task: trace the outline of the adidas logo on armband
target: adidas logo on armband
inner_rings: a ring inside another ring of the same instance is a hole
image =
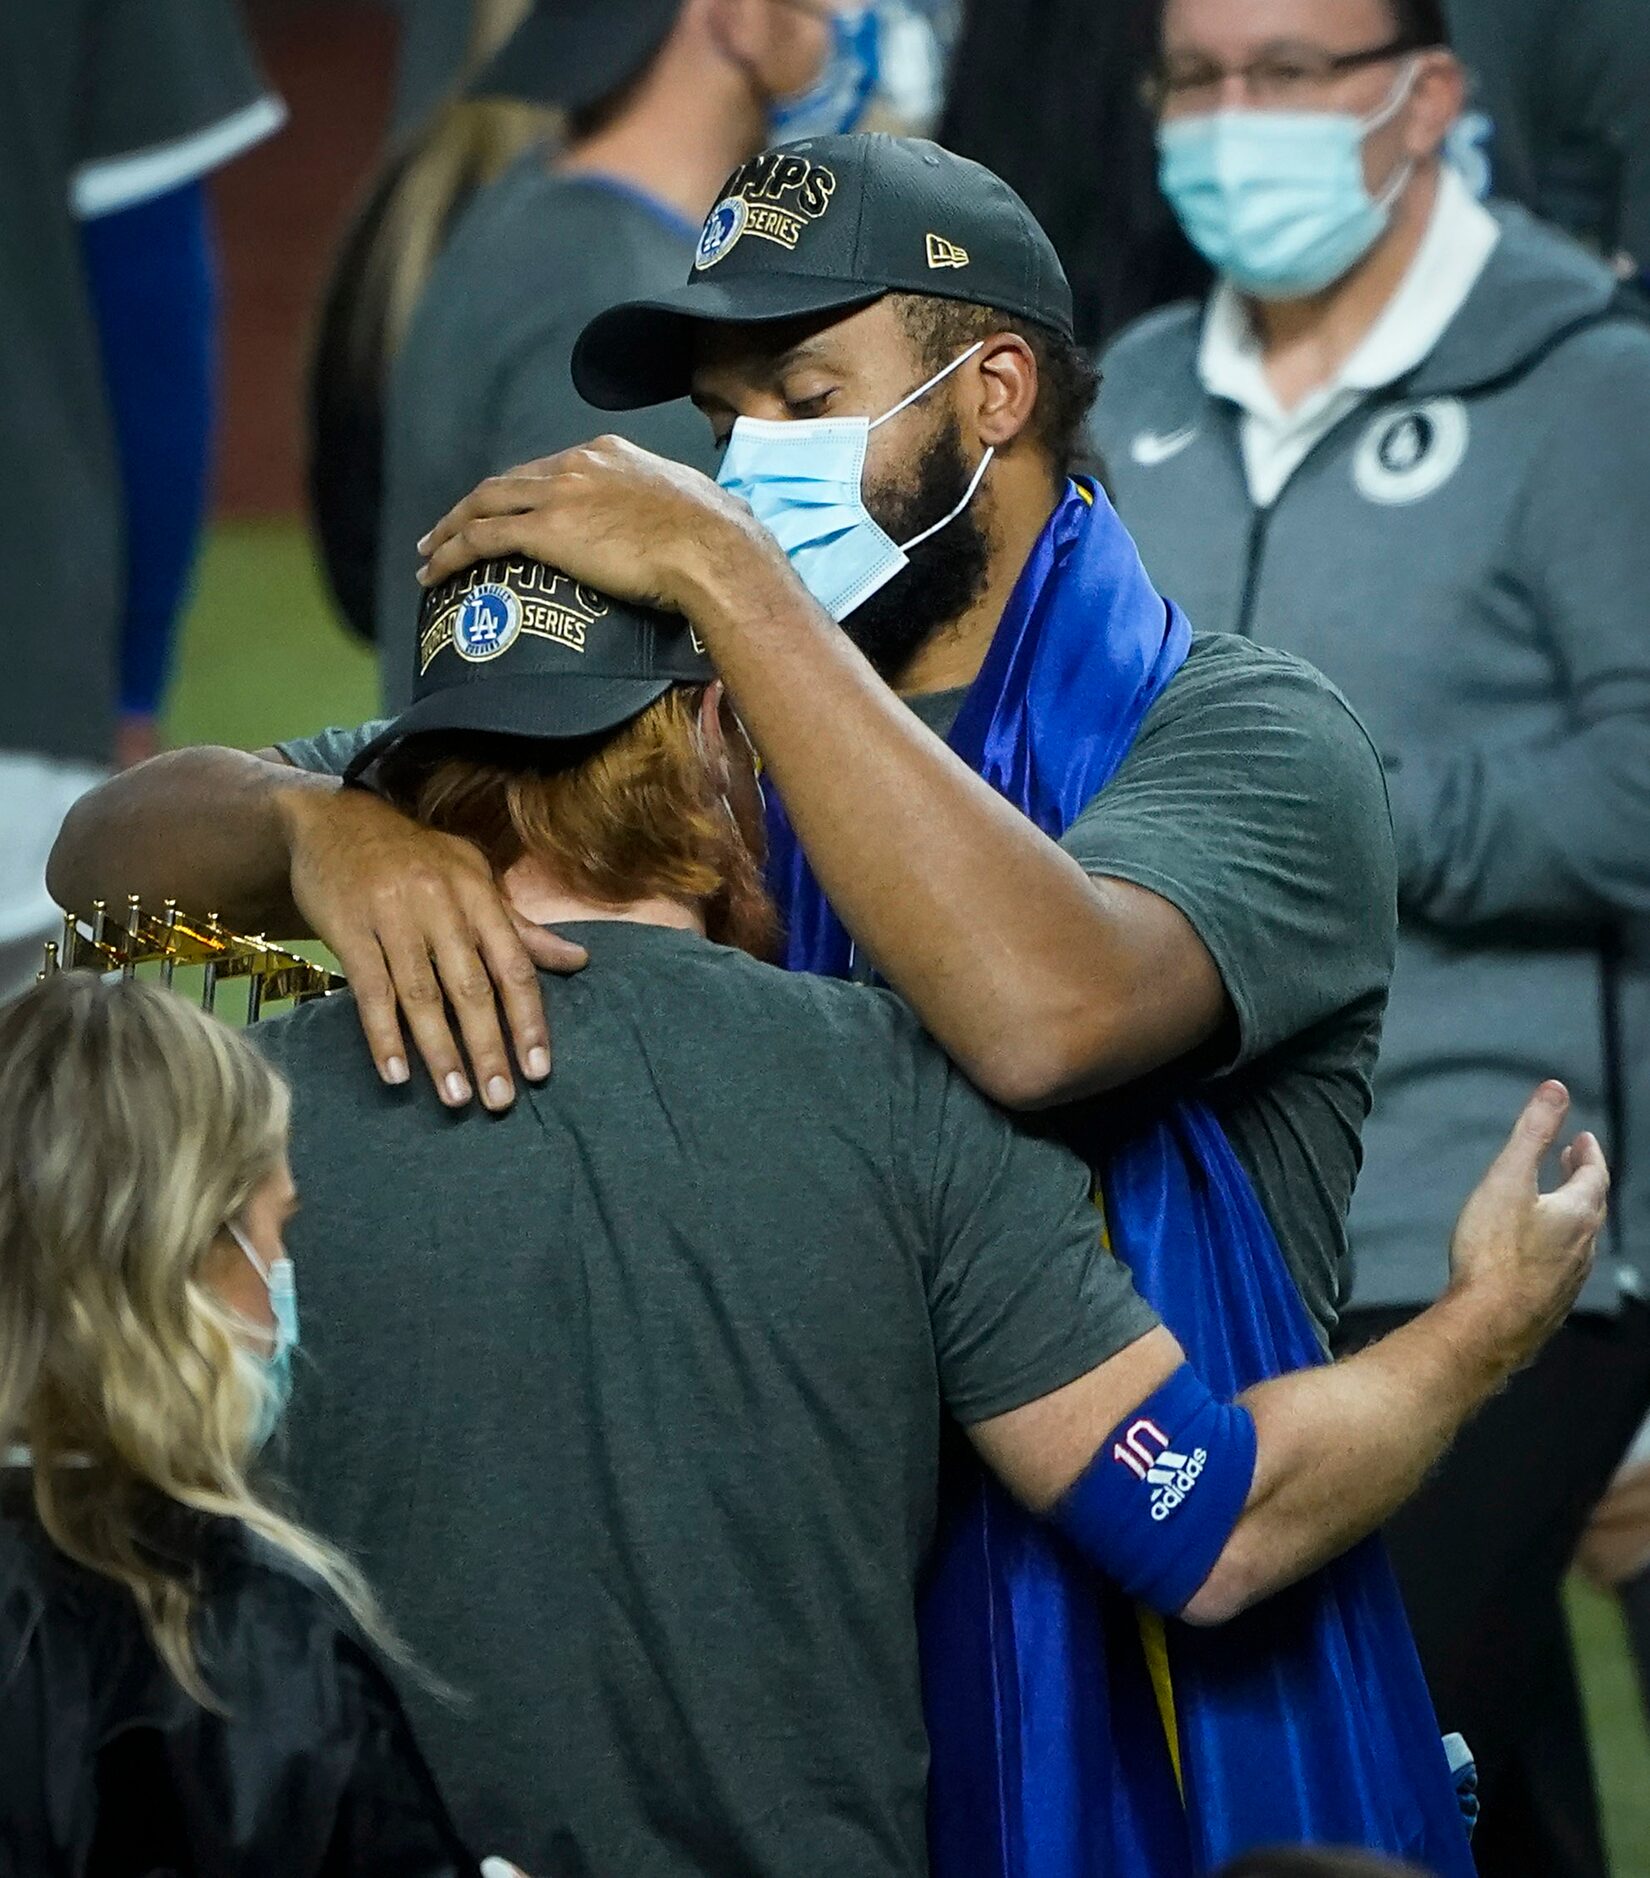
[[[1122,1441],[1113,1446],[1113,1458],[1130,1469],[1140,1480],[1151,1487],[1151,1516],[1154,1522],[1166,1520],[1183,1504],[1208,1464],[1207,1450],[1199,1447],[1188,1456],[1172,1451],[1167,1438],[1153,1421],[1142,1419],[1132,1424]]]

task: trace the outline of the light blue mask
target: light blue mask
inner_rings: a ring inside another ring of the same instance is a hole
[[[719,485],[743,499],[780,544],[806,589],[839,623],[908,566],[908,552],[941,531],[968,508],[995,453],[988,447],[961,501],[948,515],[904,544],[896,544],[870,514],[864,501],[862,476],[870,432],[922,398],[982,348],[979,341],[875,422],[864,417],[787,421],[740,417],[732,428],[718,475]]]
[[[1364,178],[1363,147],[1369,134],[1394,118],[1409,98],[1419,67],[1412,63],[1387,104],[1369,118],[1332,113],[1228,111],[1164,123],[1159,130],[1160,183],[1188,237],[1216,270],[1242,292],[1266,299],[1293,299],[1316,293],[1343,277],[1369,252],[1388,225],[1392,207],[1414,170],[1413,162],[1405,163],[1379,198],[1371,197]]]
[[[821,71],[814,82],[796,94],[775,100],[769,108],[770,144],[791,143],[815,137],[847,134],[857,125],[883,74],[882,22],[876,6],[868,5],[846,12],[832,12],[826,17],[831,39]]]
[[[241,1229],[231,1221],[228,1230],[266,1285],[275,1326],[273,1349],[266,1353],[242,1347],[236,1357],[256,1383],[260,1411],[253,1435],[255,1449],[266,1445],[285,1412],[292,1393],[292,1357],[300,1338],[294,1269],[291,1259],[283,1257],[266,1264]]]

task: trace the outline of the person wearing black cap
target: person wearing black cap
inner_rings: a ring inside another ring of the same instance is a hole
[[[720,489],[608,440],[487,483],[425,540],[433,580],[484,551],[555,545],[584,575],[686,612],[738,698],[816,873],[858,944],[981,1086],[1013,1106],[1043,1107],[1181,1063],[1180,1079],[1206,1087],[1258,1184],[1304,1297],[1325,1334],[1335,1318],[1345,1220],[1394,941],[1393,858],[1380,766],[1359,724],[1311,667],[1232,637],[1199,638],[1147,713],[1131,753],[1104,794],[1078,805],[1060,846],[1040,838],[941,747],[1060,503],[1096,382],[1072,344],[1069,290],[1057,257],[1016,195],[991,174],[930,144],[856,136],[766,153],[734,174],[706,225],[687,285],[597,317],[575,349],[574,376],[591,403],[610,408],[692,393],[723,449]],[[1125,567],[1116,590],[1093,598],[1098,633],[1138,572]],[[304,765],[326,753],[292,745]]]
[[[1086,413],[1094,382],[1072,366],[1070,289],[1043,232],[1000,180],[929,145],[864,138],[812,140],[766,153],[733,175],[706,224],[688,283],[671,294],[599,315],[575,348],[574,376],[592,402],[614,409],[690,391],[725,447],[718,489],[606,440],[484,485],[424,542],[432,581],[486,552],[548,553],[591,580],[687,614],[740,703],[781,800],[774,867],[793,965],[839,973],[879,970],[977,1084],[1012,1106],[1039,1109],[1092,1159],[1119,1249],[1190,1349],[1249,1374],[1278,1356],[1249,1339],[1258,1309],[1293,1349],[1323,1348],[1345,1280],[1346,1218],[1394,950],[1394,852],[1379,759],[1343,700],[1308,666],[1236,639],[1202,638],[1156,593],[1099,489],[1071,484],[1068,418]],[[1254,1661],[1172,1634],[1188,1790],[1242,1795],[1191,1817],[1203,1856],[1310,1830],[1465,1871],[1461,1829],[1440,1808],[1448,1773],[1393,1583],[1382,1560],[1328,1575],[1294,1612],[1289,1673],[1256,1685]],[[1033,1816],[1063,1781],[998,1733],[995,1768]],[[1162,1157],[1197,1191],[1225,1192],[1213,1217],[1158,1208]],[[935,1737],[936,1790],[966,1791],[972,1742]],[[1362,1657],[1383,1663],[1384,1686],[1344,1677],[1327,1703],[1312,1668]],[[1123,1137],[1098,1127],[1091,1097],[1138,1087]],[[990,1631],[980,1610],[949,1638],[953,1655]],[[1232,1281],[1253,1289],[1250,1306],[1203,1310]],[[1039,1681],[1062,1666],[1031,1662],[1021,1641],[1017,1673]],[[1092,1673],[1076,1637],[1060,1653],[1075,1676]],[[1288,1759],[1298,1779],[1280,1792],[1267,1773]],[[1012,1563],[990,1596],[1019,1595]]]
[[[647,1872],[658,1878],[926,1878],[926,1759],[913,1603],[936,1518],[942,1403],[1014,1491],[1051,1514],[1083,1557],[1159,1608],[1216,1624],[1354,1539],[1414,1485],[1476,1400],[1531,1346],[1582,1280],[1608,1181],[1595,1143],[1577,1144],[1563,1191],[1538,1200],[1536,1163],[1563,1121],[1560,1091],[1540,1094],[1457,1236],[1458,1295],[1427,1322],[1344,1370],[1314,1370],[1217,1402],[1103,1245],[1084,1166],[982,1101],[892,995],[769,967],[748,955],[771,941],[752,757],[694,634],[531,561],[480,565],[429,596],[420,624],[413,702],[356,755],[351,782],[481,853],[520,915],[576,934],[593,962],[558,998],[558,1074],[503,1116],[451,1117],[426,1089],[388,1090],[373,1077],[347,997],[312,1003],[253,1032],[294,1088],[291,1166],[304,1206],[286,1232],[304,1279],[305,1364],[295,1382],[286,1459],[305,1508],[363,1556],[416,1655],[469,1701],[406,1692],[460,1828],[542,1874]]]
[[[389,368],[384,410],[382,514],[377,532],[376,631],[386,703],[405,703],[418,535],[482,476],[587,438],[599,420],[572,385],[567,366],[574,339],[591,316],[622,299],[665,288],[685,269],[718,180],[786,124],[841,129],[854,123],[878,80],[882,42],[880,14],[828,0],[538,0],[517,31],[467,85],[472,98],[510,98],[555,107],[566,115],[567,140],[554,149],[537,142],[469,201],[433,263]],[[626,433],[650,449],[709,469],[713,463],[701,427],[686,404],[676,403],[631,418]],[[434,176],[397,158],[409,183],[404,199],[382,216],[377,244],[401,242]]]

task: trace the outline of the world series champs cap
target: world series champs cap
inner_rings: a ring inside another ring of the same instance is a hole
[[[872,133],[803,140],[766,151],[735,171],[704,225],[687,283],[664,297],[619,304],[588,323],[573,352],[573,378],[582,397],[601,409],[628,409],[678,398],[690,390],[696,324],[758,324],[859,309],[894,291],[987,305],[1073,338],[1071,288],[1052,243],[1020,196],[992,172],[931,142]]]
[[[465,570],[425,595],[420,609],[412,703],[353,758],[343,780],[360,783],[378,760],[414,736],[437,731],[480,733],[548,741],[580,739],[617,729],[677,684],[708,683],[716,676],[699,638],[681,618],[618,602],[536,560],[513,558],[488,561]]]

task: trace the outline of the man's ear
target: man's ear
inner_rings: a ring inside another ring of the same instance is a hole
[[[684,24],[701,30],[726,58],[748,74],[761,55],[762,48],[757,32],[757,22],[751,0],[690,0],[678,27]]]
[[[723,715],[726,693],[724,683],[718,678],[705,687],[697,715],[697,728],[707,765],[724,791],[728,788],[730,767]]]
[[[1455,54],[1441,50],[1422,55],[1422,66],[1416,82],[1416,107],[1412,114],[1406,144],[1408,155],[1422,162],[1440,154],[1451,130],[1466,109],[1468,84],[1465,68]]]
[[[1029,344],[1017,333],[1003,332],[989,337],[973,365],[979,397],[973,423],[980,443],[1003,451],[1026,432],[1035,411],[1040,384],[1036,358]]]

